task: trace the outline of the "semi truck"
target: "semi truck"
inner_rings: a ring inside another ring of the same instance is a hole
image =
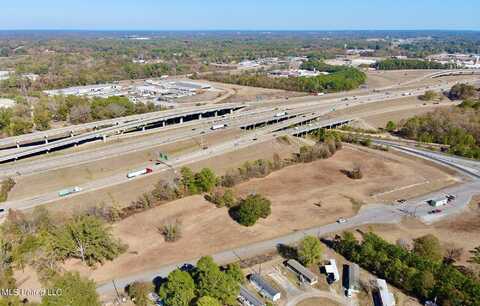
[[[211,130],[216,130],[225,128],[229,125],[225,124],[215,124],[217,125],[213,125],[211,128]]]
[[[147,168],[137,171],[127,173],[127,178],[132,178],[136,177],[150,173],[151,173],[154,171],[150,168]]]
[[[76,193],[77,193],[83,190],[80,187],[76,186],[74,187],[73,187],[61,190],[58,193],[59,196],[62,197]]]
[[[287,115],[288,113],[284,111],[285,112],[279,112],[274,115],[274,117],[282,117]]]

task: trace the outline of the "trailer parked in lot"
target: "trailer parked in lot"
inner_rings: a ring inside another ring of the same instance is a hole
[[[65,189],[58,192],[58,194],[61,198],[62,197],[76,193],[77,193],[83,190],[80,187],[76,186],[74,187]]]
[[[150,173],[151,173],[154,171],[150,168],[146,168],[138,171],[130,172],[127,174],[127,178],[133,178]]]

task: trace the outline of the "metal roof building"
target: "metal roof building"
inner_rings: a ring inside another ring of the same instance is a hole
[[[286,266],[295,273],[303,280],[305,280],[311,285],[315,285],[318,281],[318,277],[312,272],[306,268],[294,259],[291,259],[286,262]]]
[[[336,263],[335,259],[330,259],[328,264],[324,266],[327,274],[332,281],[333,282],[335,282],[339,280],[340,278],[338,269]]]
[[[348,295],[351,296],[353,292],[357,292],[360,288],[359,278],[360,276],[360,269],[358,265],[356,264],[352,264],[348,266],[348,274],[346,283],[346,287]]]
[[[275,301],[279,300],[281,297],[281,292],[274,288],[269,284],[258,274],[252,274],[249,279],[250,279],[251,284],[259,291],[259,294],[268,299]]]
[[[266,304],[255,296],[255,295],[242,286],[240,288],[240,292],[238,298],[239,301],[245,306],[265,306]]]
[[[377,285],[379,296],[380,301],[379,302],[381,306],[395,306],[395,299],[392,293],[389,292],[387,284],[385,280],[383,279],[377,279]]]

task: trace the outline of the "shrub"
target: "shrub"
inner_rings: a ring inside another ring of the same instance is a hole
[[[235,217],[237,222],[245,226],[252,226],[256,223],[259,218],[267,218],[271,213],[271,202],[267,199],[260,195],[249,195],[248,197],[242,200],[236,209]]]
[[[162,227],[161,231],[164,236],[166,242],[174,242],[180,239],[181,237],[181,225],[178,221],[178,220],[173,221],[175,222],[165,222]]]

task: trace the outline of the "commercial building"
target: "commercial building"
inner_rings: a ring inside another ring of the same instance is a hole
[[[352,264],[348,266],[348,272],[346,276],[347,278],[345,284],[347,296],[350,297],[356,292],[359,292],[360,288],[360,282],[359,284],[360,274],[360,269],[358,265],[356,264]]]
[[[432,199],[428,201],[429,204],[434,207],[438,207],[446,205],[448,203],[448,199],[445,197],[442,197],[438,198]]]
[[[389,292],[387,284],[385,280],[383,279],[377,279],[376,284],[377,282],[378,295],[377,306],[395,306],[395,300],[394,295],[390,292]]]
[[[242,305],[247,306],[266,306],[266,304],[255,296],[255,295],[248,290],[242,286],[240,288],[240,292],[238,298],[238,299]]]
[[[318,278],[314,273],[307,269],[302,265],[294,259],[291,259],[286,262],[287,269],[288,268],[293,272],[297,274],[301,280],[306,282],[310,284],[310,285],[314,285],[318,282]]]
[[[275,302],[281,298],[281,292],[274,288],[269,284],[258,274],[252,274],[249,279],[251,283],[259,293],[262,296],[270,300]]]

